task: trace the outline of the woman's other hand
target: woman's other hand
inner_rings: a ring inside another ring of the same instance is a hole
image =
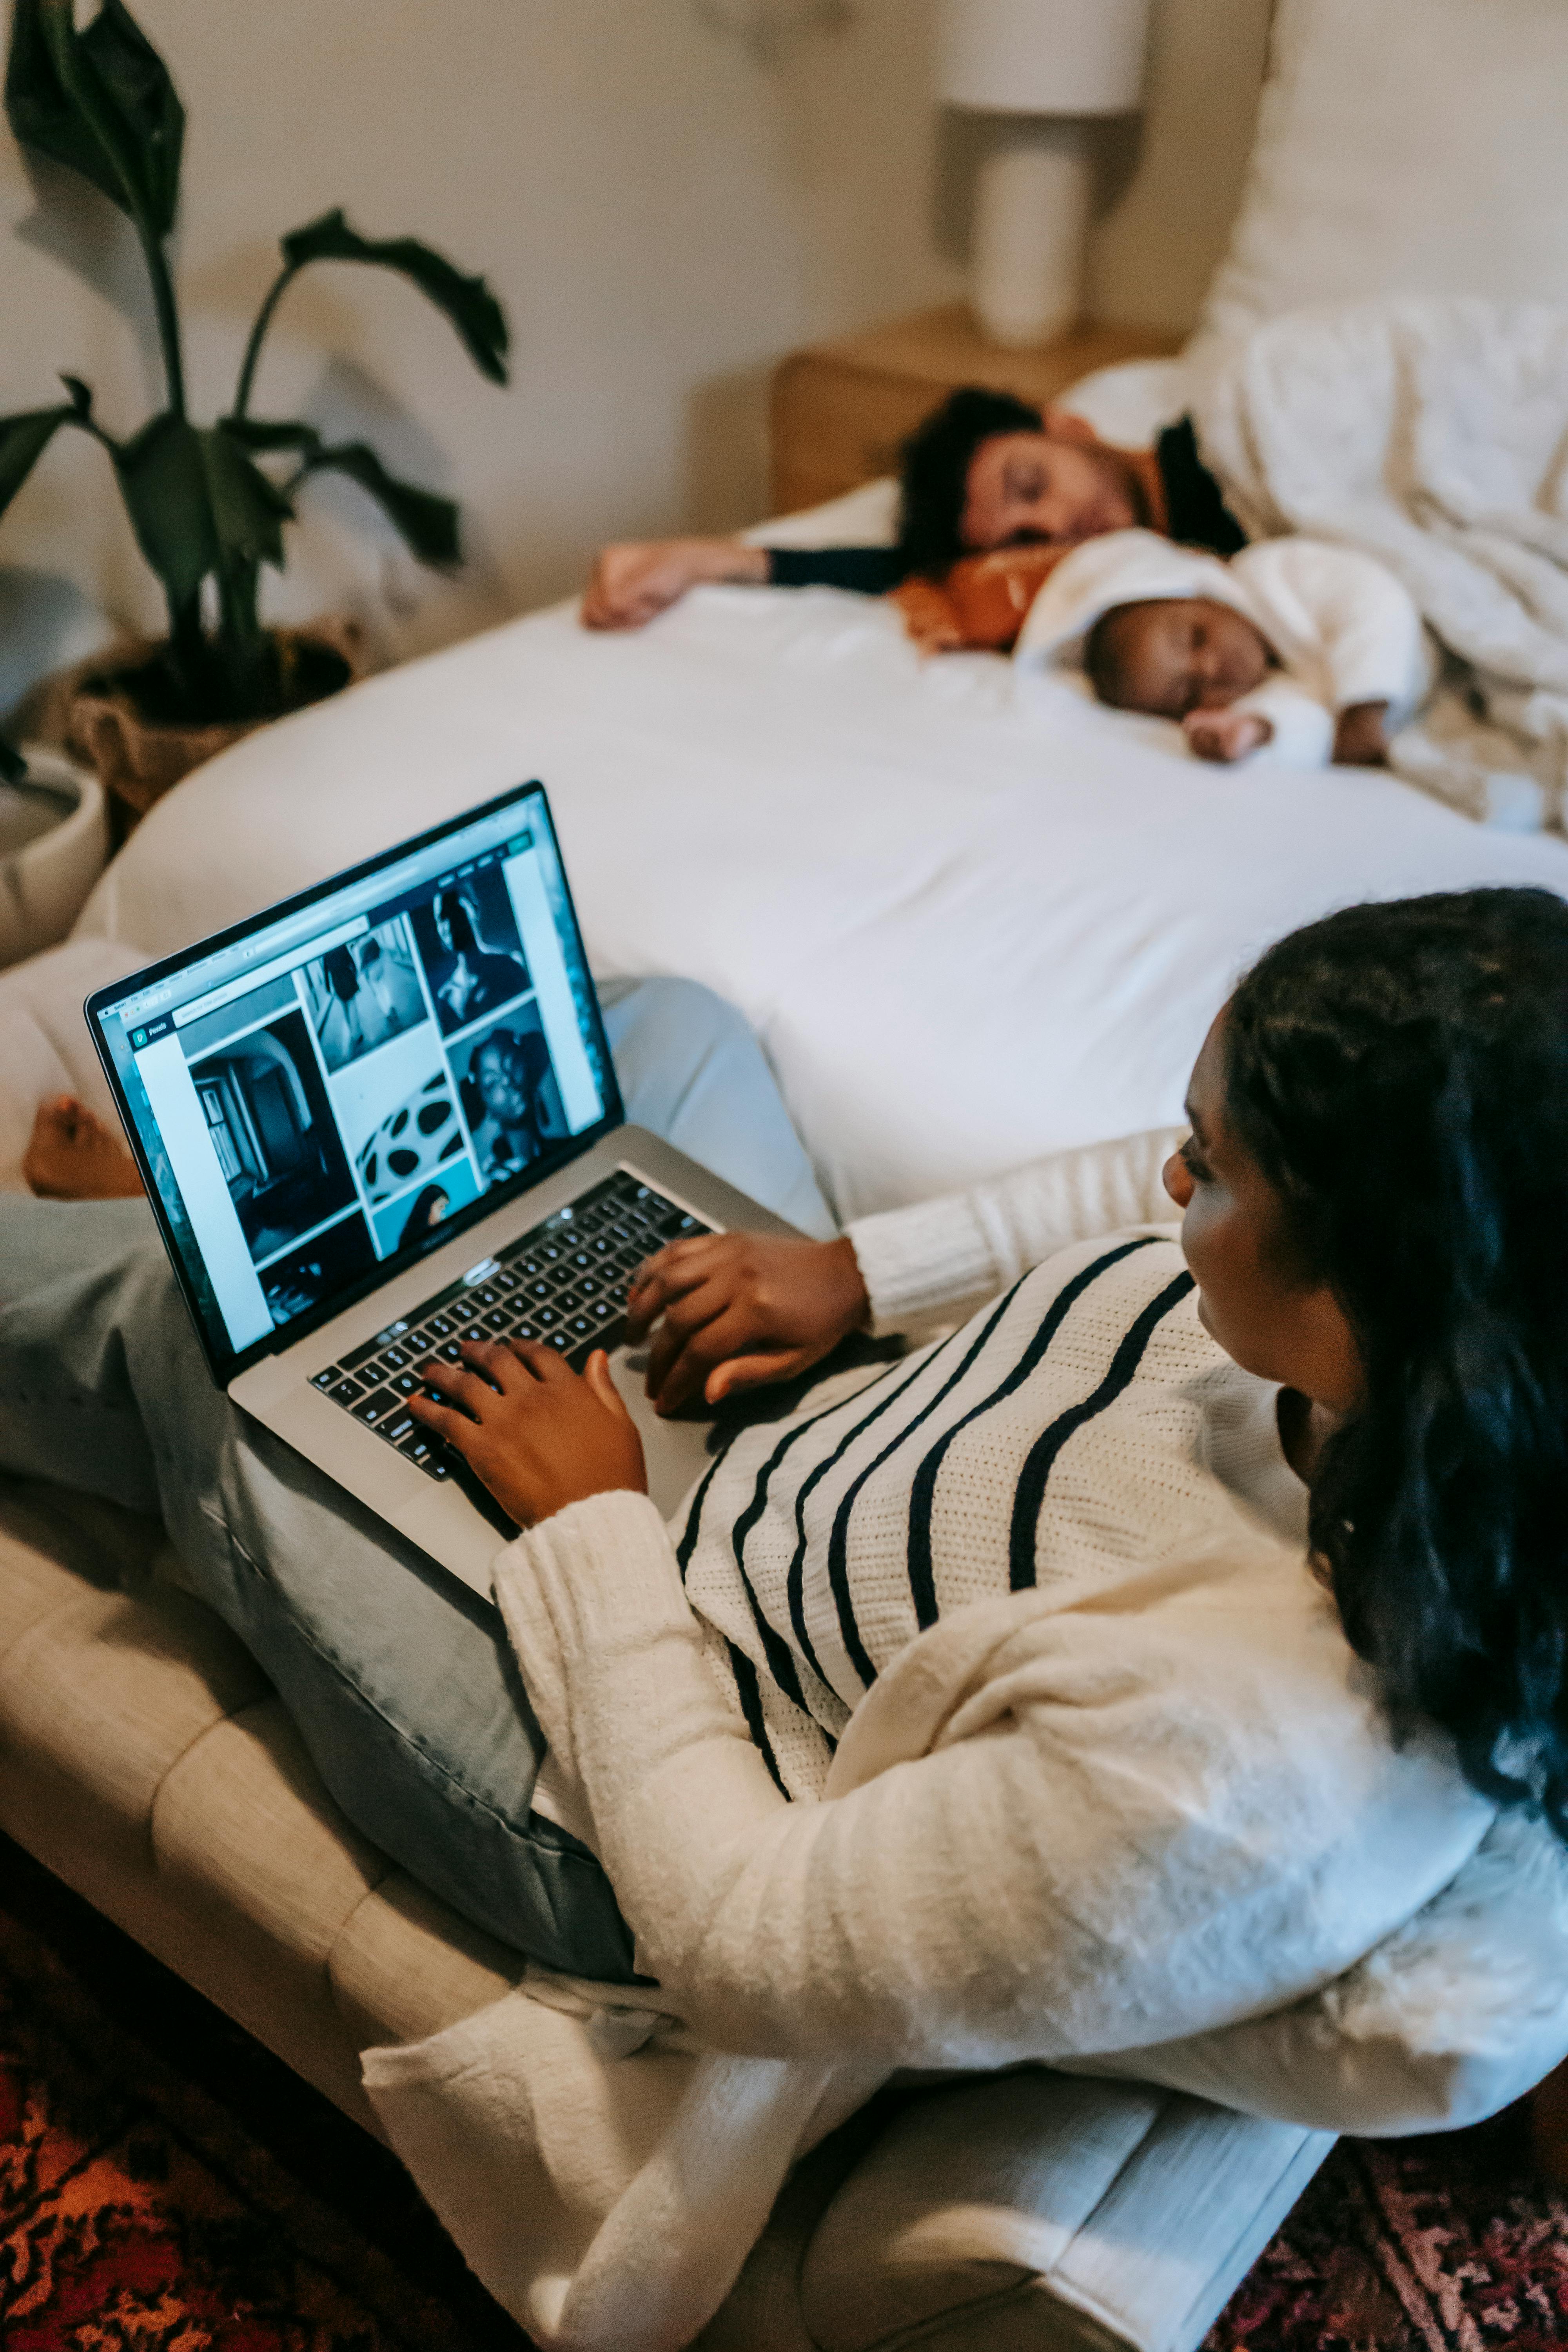
[[[604,548],[597,557],[580,611],[584,626],[603,630],[632,629],[645,625],[697,584],[729,582],[765,584],[768,578],[768,552],[731,539],[693,539],[621,543]]]
[[[627,1337],[635,1345],[655,1327],[647,1379],[647,1393],[660,1413],[672,1413],[699,1395],[712,1407],[735,1391],[793,1377],[824,1358],[844,1337],[866,1324],[870,1302],[852,1244],[846,1238],[830,1243],[735,1233],[677,1241],[648,1262],[635,1276],[628,1296]]]
[[[534,1525],[577,1501],[600,1493],[622,1490],[647,1493],[647,1479],[641,1442],[630,1415],[614,1386],[604,1350],[594,1352],[582,1377],[573,1371],[554,1350],[537,1342],[467,1342],[461,1365],[438,1363],[424,1368],[424,1378],[448,1402],[436,1402],[421,1393],[409,1400],[409,1410],[428,1429],[452,1444],[519,1526]]]

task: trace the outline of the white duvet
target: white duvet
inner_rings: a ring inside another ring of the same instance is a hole
[[[163,954],[529,776],[548,784],[595,974],[689,973],[732,999],[758,1028],[828,1192],[844,1217],[930,1195],[1061,1148],[1176,1120],[1193,1054],[1237,972],[1268,940],[1341,902],[1485,882],[1537,882],[1568,893],[1568,844],[1482,830],[1391,777],[1357,771],[1211,770],[1183,756],[1173,728],[1099,709],[1069,681],[1016,687],[1009,664],[988,655],[917,658],[890,607],[838,593],[702,589],[642,634],[595,637],[566,606],[536,614],[381,677],[247,740],[170,795],[138,830],[89,902],[78,931]]]

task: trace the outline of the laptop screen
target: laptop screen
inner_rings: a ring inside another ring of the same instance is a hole
[[[289,1340],[583,1150],[622,1117],[618,1091],[544,793],[533,784],[89,999],[89,1017],[215,1372],[225,1379],[286,1335]]]

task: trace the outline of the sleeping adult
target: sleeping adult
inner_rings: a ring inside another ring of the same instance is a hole
[[[641,627],[696,584],[726,583],[788,587],[827,585],[879,596],[917,577],[939,578],[963,556],[1015,545],[1068,545],[1106,531],[1140,525],[1226,556],[1246,540],[1198,454],[1192,421],[1184,417],[1161,432],[1152,451],[1129,450],[1102,442],[1087,422],[1062,407],[1037,408],[1007,394],[970,386],[955,392],[921,425],[901,451],[898,537],[894,545],[808,550],[757,547],[733,538],[692,538],[614,544],[600,551],[583,601],[582,620],[593,629]]]

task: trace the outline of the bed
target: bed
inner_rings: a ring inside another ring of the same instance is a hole
[[[548,783],[596,976],[687,972],[739,1004],[759,1031],[829,1196],[842,1218],[962,1185],[1056,1149],[1178,1119],[1185,1076],[1205,1030],[1240,966],[1279,933],[1343,901],[1493,881],[1568,887],[1568,843],[1481,830],[1389,776],[1367,772],[1214,771],[1183,757],[1168,725],[1101,709],[1068,681],[1025,681],[994,655],[917,657],[890,606],[832,592],[706,588],[636,635],[594,636],[564,604],[375,679],[240,743],[159,804],[105,877],[78,931],[159,955],[532,774]],[[789,537],[860,535],[888,502],[878,489],[791,522]]]

